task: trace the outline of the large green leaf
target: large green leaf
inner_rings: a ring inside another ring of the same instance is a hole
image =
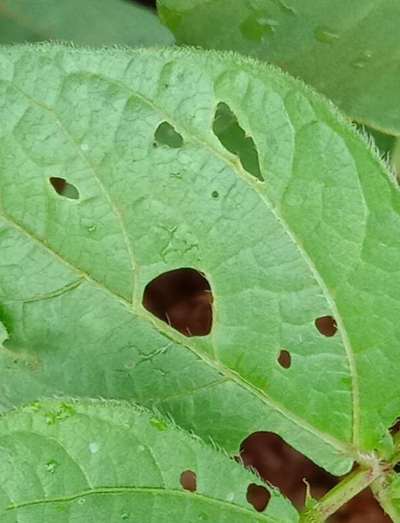
[[[0,0],[0,44],[31,42],[47,40],[60,40],[71,41],[77,44],[96,46],[117,44],[138,47],[142,46],[169,45],[173,42],[173,37],[169,30],[162,26],[156,16],[147,9],[122,0]]]
[[[98,523],[122,522],[199,522],[210,521],[242,523],[249,522],[297,522],[299,517],[291,504],[273,489],[269,489],[271,496],[265,512],[258,514],[245,498],[250,484],[266,488],[259,479],[227,457],[164,421],[138,409],[133,405],[98,401],[94,402],[45,402],[3,415],[0,420],[0,519],[3,523],[26,522],[33,523],[91,521]],[[196,492],[184,491],[179,478],[185,472],[196,478]]]
[[[398,32],[400,21],[400,3],[396,0],[366,0],[351,2],[344,0],[335,1],[327,0],[237,0],[233,3],[229,0],[158,0],[160,16],[174,32],[179,42],[200,45],[207,48],[232,49],[275,63],[292,74],[303,79],[331,98],[354,119],[395,135],[400,135],[400,70],[398,66],[400,55]]]
[[[357,132],[339,117],[335,109],[299,82],[271,68],[234,55],[181,50],[149,51],[80,51],[57,46],[3,48],[0,72],[0,249],[0,316],[10,336],[0,357],[0,401],[3,409],[40,397],[56,394],[131,399],[171,414],[178,424],[235,452],[244,437],[255,430],[272,430],[333,473],[345,473],[362,452],[388,445],[388,428],[400,412],[399,352],[400,240],[400,193],[381,162]],[[161,273],[188,266],[206,274],[214,296],[212,333],[204,337],[186,337],[151,315],[141,304],[145,286]],[[253,138],[261,172],[248,173],[236,156],[224,147],[213,131],[234,151],[242,138],[247,148]],[[79,200],[57,195],[48,179],[64,178],[79,191]],[[316,318],[334,316],[338,326],[337,335],[326,337],[315,327]],[[291,368],[283,368],[277,360],[282,348],[291,354]],[[161,144],[159,127],[169,128],[169,146]],[[225,119],[227,126],[214,121],[215,113]]]

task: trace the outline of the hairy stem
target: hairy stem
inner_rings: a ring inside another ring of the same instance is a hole
[[[377,462],[373,462],[369,468],[363,466],[354,471],[345,478],[336,486],[330,491],[317,503],[313,506],[305,510],[301,516],[300,523],[322,523],[326,521],[328,517],[333,514],[347,502],[375,481],[379,477],[382,472]]]
[[[390,486],[391,482],[394,478],[395,474],[392,472],[390,475],[378,477],[371,485],[372,492],[387,515],[389,515],[394,522],[398,521],[399,516],[399,512],[393,504],[392,497],[390,491]]]

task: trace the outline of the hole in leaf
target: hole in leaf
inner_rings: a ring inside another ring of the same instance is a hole
[[[279,355],[278,358],[278,362],[280,365],[282,367],[286,369],[290,368],[291,364],[291,354],[286,350],[281,350]]]
[[[193,471],[189,470],[187,470],[181,473],[180,480],[181,486],[186,490],[191,492],[195,492],[197,488],[197,479],[196,475]]]
[[[255,432],[243,441],[240,450],[240,457],[238,461],[248,468],[255,470],[264,481],[268,481],[279,489],[300,510],[304,509],[305,493],[304,478],[310,486],[311,494],[315,499],[319,499],[334,487],[341,479],[330,474],[288,444],[277,435],[271,432]],[[329,521],[333,523],[390,523],[390,518],[386,517],[369,489],[365,489],[342,507]]]
[[[324,316],[315,320],[315,325],[319,332],[323,335],[329,337],[331,337],[335,335],[337,331],[337,325],[335,319],[331,316]]]
[[[183,138],[175,129],[171,124],[165,121],[160,124],[155,132],[155,139],[157,144],[167,146],[171,148],[180,148],[183,144]]]
[[[69,199],[78,200],[80,196],[77,188],[73,185],[68,182],[63,178],[55,177],[50,177],[49,179],[50,183],[54,189],[59,195]]]
[[[151,281],[145,288],[143,298],[143,306],[155,316],[167,323],[172,327],[187,336],[205,336],[210,333],[212,326],[212,305],[213,299],[210,284],[203,274],[191,268],[182,268],[163,273]]]
[[[246,135],[245,131],[240,126],[237,118],[228,105],[221,101],[217,107],[213,124],[213,131],[223,146],[230,152],[238,156],[244,169],[259,180],[264,181],[260,168],[257,148],[252,137]]]
[[[249,503],[259,512],[263,512],[267,506],[271,496],[269,492],[265,487],[253,483],[248,486],[247,491],[246,498]]]
[[[397,463],[393,468],[396,473],[400,473],[400,463]]]
[[[275,486],[299,508],[304,507],[305,491],[306,486],[302,478],[306,478],[311,487],[312,496],[320,497],[337,484],[337,479],[319,467],[306,457],[288,444],[279,436],[271,432],[263,432],[259,431],[252,434],[242,442],[240,449],[240,460],[245,467],[257,471],[261,478]]]

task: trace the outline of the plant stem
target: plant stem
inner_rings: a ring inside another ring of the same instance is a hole
[[[333,514],[347,502],[371,484],[382,472],[377,463],[369,468],[361,467],[350,474],[345,478],[312,507],[306,510],[301,516],[300,523],[321,523],[325,522],[327,518]]]
[[[394,522],[399,521],[399,517],[400,515],[397,509],[393,504],[392,498],[390,490],[390,484],[395,476],[394,471],[391,475],[383,476],[378,477],[372,484],[371,488],[375,497],[385,512],[385,513],[389,515]]]

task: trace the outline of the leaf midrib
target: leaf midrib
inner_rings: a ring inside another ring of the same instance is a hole
[[[171,328],[168,328],[165,323],[151,315],[141,304],[139,308],[100,282],[78,268],[71,264],[58,253],[45,244],[31,232],[23,227],[13,219],[5,214],[3,210],[2,219],[17,231],[36,243],[42,248],[55,257],[61,263],[77,273],[89,283],[110,295],[114,299],[124,306],[132,314],[140,318],[149,323],[159,332],[175,343],[187,349],[213,369],[221,373],[226,377],[267,405],[303,429],[317,437],[344,455],[355,458],[354,449],[346,443],[341,441],[327,433],[321,431],[293,413],[271,398],[263,391],[250,383],[237,373],[224,366],[218,361],[212,360],[204,353],[198,351],[187,343],[181,334]]]
[[[213,368],[280,414],[304,430],[312,434],[345,456],[355,459],[355,449],[348,443],[340,440],[328,433],[321,431],[270,397],[262,390],[257,388],[236,372],[224,366],[221,362],[211,359],[204,353],[189,345],[184,337],[176,331],[168,327],[145,309],[140,302],[135,304],[106,286],[102,283],[69,262],[58,253],[31,232],[5,213],[2,208],[4,220],[21,233],[37,243],[64,264],[91,283],[109,294],[127,308],[131,314],[135,314],[142,319],[151,324],[157,330],[174,342],[186,348],[209,366]],[[312,273],[312,262],[296,241],[286,223],[278,214],[272,204],[259,189],[257,185],[262,182],[255,181],[241,167],[234,157],[227,157],[207,142],[203,142],[184,127],[178,124],[167,114],[153,102],[117,80],[98,74],[102,78],[128,91],[133,96],[140,100],[166,119],[180,132],[218,157],[231,167],[234,173],[242,179],[254,189],[263,202],[274,214],[282,227],[304,258]],[[121,214],[116,212],[116,207],[111,197],[99,178],[94,167],[59,119],[57,113],[50,107],[36,100],[19,88],[11,81],[6,81],[34,104],[52,114],[63,132],[67,135],[83,160],[87,163],[95,178],[110,203],[116,217],[120,224],[121,232],[130,245],[128,253],[131,253],[132,266],[137,268],[137,264],[133,259],[133,249]],[[323,290],[327,287],[316,280]],[[319,275],[314,266],[315,275]]]
[[[190,493],[176,489],[167,488],[127,486],[119,487],[109,487],[105,486],[85,491],[68,496],[63,496],[22,502],[9,505],[5,510],[9,512],[23,508],[31,507],[39,505],[46,505],[56,503],[66,503],[75,501],[82,498],[94,495],[122,495],[127,493],[142,494],[149,494],[161,496],[172,496],[182,498],[186,498],[190,497],[194,501],[197,499],[204,501],[212,505],[218,506],[226,510],[227,508],[251,516],[253,520],[256,520],[264,522],[269,521],[279,523],[275,518],[268,515],[263,515],[235,504],[219,499],[210,497],[206,495],[197,493]]]

